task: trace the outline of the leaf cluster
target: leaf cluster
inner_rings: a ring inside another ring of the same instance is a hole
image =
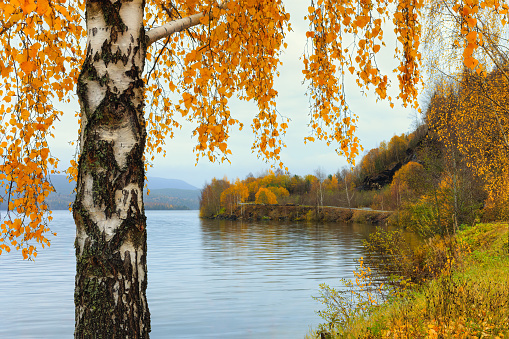
[[[74,91],[82,54],[80,47],[80,41],[85,34],[80,13],[84,4],[81,0],[73,6],[63,0],[13,0],[0,3],[0,119],[0,200],[8,203],[8,209],[0,226],[0,253],[15,248],[21,250],[24,258],[35,257],[37,252],[32,240],[45,246],[50,244],[44,233],[50,230],[46,225],[51,218],[44,200],[53,189],[47,178],[57,165],[59,160],[51,155],[47,139],[53,134],[54,123],[64,113],[56,107],[56,102],[70,102],[70,94]]]

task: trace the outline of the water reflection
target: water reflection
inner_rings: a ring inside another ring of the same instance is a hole
[[[269,332],[264,332],[267,336],[254,335],[246,337],[259,338],[302,338],[312,324],[316,326],[319,320],[314,312],[319,306],[310,297],[317,294],[319,283],[325,282],[336,286],[340,277],[351,277],[356,259],[363,255],[362,242],[374,228],[370,225],[353,224],[329,224],[266,222],[254,222],[219,220],[200,220],[204,270],[208,272],[207,284],[211,289],[215,299],[214,308],[223,314],[228,314],[238,319],[237,327],[244,327],[243,333],[253,333],[256,328],[266,331],[269,324],[283,333],[279,336],[271,336]]]
[[[362,224],[326,224],[304,223],[287,223],[270,221],[264,222],[254,222],[219,220],[201,220],[203,248],[209,252],[210,258],[223,257],[234,257],[238,260],[247,257],[268,257],[274,259],[282,259],[289,256],[305,256],[308,260],[310,255],[313,260],[325,260],[335,257],[348,255],[355,251],[356,256],[362,250],[362,240],[367,238],[375,226]]]
[[[329,224],[262,222],[237,222],[199,219],[196,211],[148,211],[148,288],[147,292],[152,322],[152,338],[301,338],[321,320],[314,312],[320,307],[310,296],[318,294],[318,285],[323,282],[337,287],[340,277],[351,278],[355,259],[365,255],[361,242],[375,229],[372,225],[352,224]],[[75,230],[69,212],[56,212],[52,229],[59,233],[50,249],[41,252],[35,263],[22,262],[18,255],[0,256],[0,296],[2,303],[0,310],[0,338],[72,338],[74,323],[73,295],[75,262],[73,245]]]

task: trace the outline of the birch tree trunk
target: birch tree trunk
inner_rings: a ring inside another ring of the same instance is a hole
[[[143,203],[144,168],[143,157],[146,135],[143,107],[144,83],[142,78],[147,42],[143,25],[144,0],[87,0],[86,9],[87,35],[87,53],[78,82],[78,93],[81,109],[80,155],[78,169],[77,195],[73,207],[73,214],[77,229],[75,245],[77,259],[75,289],[75,338],[148,338],[150,330],[150,318],[146,296],[147,278],[146,255],[146,220]]]

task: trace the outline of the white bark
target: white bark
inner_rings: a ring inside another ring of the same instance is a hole
[[[197,25],[200,23],[200,19],[206,15],[202,13],[198,13],[190,16],[172,21],[162,26],[158,27],[152,29],[147,32],[148,41],[148,45],[150,45],[156,41],[163,38],[167,37],[174,33],[180,32]]]
[[[168,23],[162,26],[151,29],[146,34],[148,38],[147,41],[147,46],[159,40],[167,37],[174,33],[180,32],[197,25],[200,24],[200,19],[204,17],[210,13],[198,13],[193,15],[175,20]],[[227,8],[229,0],[224,2],[217,7],[223,10]]]

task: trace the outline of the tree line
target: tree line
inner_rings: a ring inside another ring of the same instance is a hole
[[[500,71],[494,71],[486,77],[481,87],[480,76],[466,70],[456,81],[437,84],[429,98],[422,120],[412,132],[394,136],[388,141],[382,141],[379,146],[366,152],[356,167],[339,169],[336,173],[326,174],[319,168],[312,174],[302,176],[271,170],[256,176],[250,173],[245,179],[231,182],[226,177],[221,179],[214,178],[203,188],[200,199],[200,216],[213,217],[223,213],[230,214],[241,203],[270,204],[293,204],[319,206],[360,207],[395,211],[389,220],[391,223],[414,228],[416,232],[426,237],[436,234],[452,234],[463,224],[470,224],[478,220],[489,220],[500,219],[506,212],[505,192],[502,188],[505,179],[501,165],[506,151],[503,130],[492,132],[508,122],[503,119],[496,120],[496,112],[488,113],[489,108],[503,110],[489,101],[488,93],[502,93]]]
[[[377,190],[371,201],[371,206],[375,208],[397,210],[393,217],[395,223],[412,228],[425,237],[430,237],[436,234],[446,235],[455,233],[461,225],[469,225],[481,221],[506,220],[509,214],[508,174],[509,144],[508,96],[509,66],[502,62],[489,71],[479,72],[465,68],[455,75],[437,79],[425,106],[420,134],[425,136],[416,140],[413,151],[408,152],[411,157],[394,175],[391,184]],[[373,169],[373,164],[379,161],[376,156],[367,160],[372,164],[364,167]],[[366,162],[366,155],[361,163]]]
[[[365,178],[373,176],[387,168],[403,162],[408,158],[407,150],[413,149],[422,137],[422,127],[411,133],[393,136],[389,142],[382,141],[379,147],[372,149],[366,153],[358,165],[352,168],[338,169],[335,173],[327,174],[320,168],[316,169],[313,174],[309,174],[302,176],[289,174],[279,170],[273,171],[269,170],[256,176],[251,173],[243,180],[238,178],[232,181],[225,177],[221,179],[213,178],[210,183],[206,183],[201,193],[200,202],[200,216],[205,217],[213,217],[219,214],[230,213],[241,203],[270,204],[290,204],[320,206],[333,206],[353,208],[371,206],[374,201],[375,192],[360,189],[363,185]],[[386,207],[392,207],[391,203],[387,203]]]

